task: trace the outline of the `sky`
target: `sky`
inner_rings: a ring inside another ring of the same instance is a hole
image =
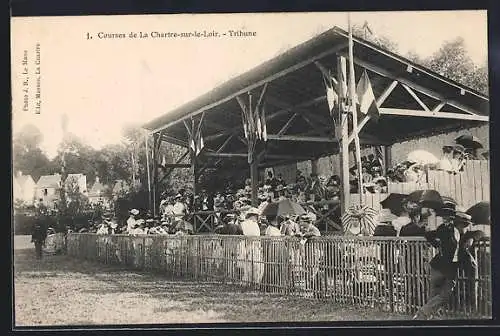
[[[13,101],[12,120],[14,133],[26,124],[33,124],[41,130],[44,137],[42,148],[49,157],[53,157],[62,138],[61,115],[66,112],[68,119],[68,131],[78,136],[96,149],[108,144],[121,142],[121,128],[128,123],[143,124],[193,99],[229,79],[242,73],[292,47],[336,26],[347,30],[347,14],[338,13],[206,14],[123,16],[13,18],[11,27],[12,97]],[[357,12],[351,14],[352,24],[362,24],[367,20],[375,35],[385,35],[397,43],[401,55],[411,50],[424,57],[432,55],[445,41],[463,37],[468,51],[474,62],[481,64],[487,59],[487,11],[443,11],[439,12]],[[225,31],[238,30],[255,31],[257,36],[248,38],[191,39],[98,39],[97,33],[163,32],[204,31]],[[28,53],[29,90],[27,111],[23,111],[24,103],[23,83],[24,78],[22,61],[25,49]],[[35,58],[37,42],[40,50],[40,109],[36,108]],[[94,37],[87,41],[87,32]]]

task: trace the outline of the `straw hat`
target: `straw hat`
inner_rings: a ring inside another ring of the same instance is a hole
[[[131,209],[133,210],[130,210],[130,213],[133,215],[138,215],[139,214],[139,210],[135,209]]]
[[[245,216],[247,218],[252,215],[254,215],[259,216],[260,214],[259,210],[257,209],[258,208],[252,207],[250,208],[246,211]]]
[[[378,221],[381,223],[393,223],[391,222],[398,218],[397,216],[391,213],[390,209],[381,209],[378,216]]]
[[[465,226],[473,225],[472,224],[472,217],[464,212],[460,211],[456,211],[455,214],[455,224],[461,224]]]

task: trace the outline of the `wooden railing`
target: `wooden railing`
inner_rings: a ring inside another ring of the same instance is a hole
[[[146,235],[142,236],[82,234],[69,234],[67,238],[67,253],[73,257],[108,264],[120,265],[137,270],[157,272],[173,277],[201,282],[213,281],[291,296],[319,298],[341,304],[372,307],[381,311],[412,314],[427,301],[429,288],[429,261],[436,251],[422,238],[352,237],[317,237],[304,243],[294,237],[255,237],[211,235],[177,236]],[[483,242],[472,251],[479,265],[467,274],[461,271],[457,275],[457,284],[444,312],[451,317],[480,318],[491,318],[492,290],[490,250],[488,242]]]

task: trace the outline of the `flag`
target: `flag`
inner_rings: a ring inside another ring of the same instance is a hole
[[[267,139],[267,129],[265,117],[265,109],[263,106],[262,108],[261,122],[262,126],[262,138],[266,143]]]
[[[339,108],[342,112],[347,110],[348,102],[347,104],[348,98],[348,91],[346,73],[342,72],[338,81],[337,86],[337,90],[336,90],[339,97]],[[342,69],[346,69],[346,60],[343,56],[340,59]]]
[[[204,147],[204,140],[202,135],[201,130],[200,130],[197,135],[196,152],[196,156],[200,154],[200,153]]]
[[[261,121],[260,117],[258,113],[255,114],[256,122],[256,126],[257,137],[259,140],[262,139],[262,128]]]
[[[383,146],[375,146],[375,154],[376,158],[378,161],[380,165],[380,167],[385,167],[384,160],[384,153]]]
[[[365,21],[362,28],[366,30],[365,31],[369,32],[370,35],[374,34],[373,33],[369,26],[367,21]]]
[[[378,120],[380,113],[378,108],[370,81],[365,69],[358,84],[356,89],[357,101],[360,106],[360,111],[361,113],[370,115],[374,120]]]

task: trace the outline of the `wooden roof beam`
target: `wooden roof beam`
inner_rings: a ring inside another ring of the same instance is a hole
[[[310,142],[321,142],[325,143],[338,142],[338,140],[334,138],[326,137],[313,137],[309,136],[291,135],[290,135],[268,134],[267,136],[268,140],[283,141],[289,141]]]
[[[324,52],[320,53],[305,60],[271,75],[263,79],[245,87],[226,97],[185,115],[178,119],[151,131],[154,132],[171,127],[173,125],[190,118],[204,111],[207,111],[242,94],[252,90],[274,80],[275,80],[300,69],[316,61],[329,55],[334,54],[347,47],[347,42],[341,43]]]
[[[408,109],[384,108],[380,108],[380,115],[390,115],[420,117],[440,118],[445,119],[465,120],[474,121],[482,121],[486,122],[490,119],[488,116],[484,116],[468,114],[453,113],[447,112],[437,112],[427,111]]]
[[[451,82],[450,80],[443,76],[439,77],[432,73],[427,69],[422,66],[418,66],[413,65],[407,60],[406,60],[401,56],[385,50],[381,48],[377,48],[376,51],[384,55],[400,62],[401,64],[406,66],[405,71],[409,72],[413,72],[414,69],[416,69],[420,72],[424,73],[434,78],[436,78],[460,90],[460,92],[465,91],[470,94],[480,98],[485,99],[484,95],[474,92],[469,89],[465,89],[456,84]],[[353,38],[356,44],[362,45],[371,49],[374,49],[374,47],[362,40],[354,36]],[[342,54],[347,55],[345,52]],[[345,32],[343,34],[345,37]]]
[[[368,70],[378,74],[385,77],[398,81],[399,83],[404,84],[411,88],[432,98],[441,101],[446,101],[447,104],[464,112],[469,114],[473,114],[481,116],[481,113],[470,108],[460,103],[446,97],[425,87],[419,85],[377,66],[361,60],[358,58],[354,57],[354,63]],[[339,55],[346,57],[349,56],[344,52],[339,52]]]
[[[266,116],[266,121],[271,121],[278,117],[302,108],[310,106],[315,104],[326,99],[326,96],[322,96],[300,104],[293,106],[283,103],[278,104],[278,100],[272,97],[267,96],[265,101],[274,106],[281,109]],[[216,139],[222,136],[228,135],[232,133],[238,134],[238,132],[243,131],[243,126],[241,125],[234,128],[224,130],[218,133],[207,136],[203,138],[208,141]]]

